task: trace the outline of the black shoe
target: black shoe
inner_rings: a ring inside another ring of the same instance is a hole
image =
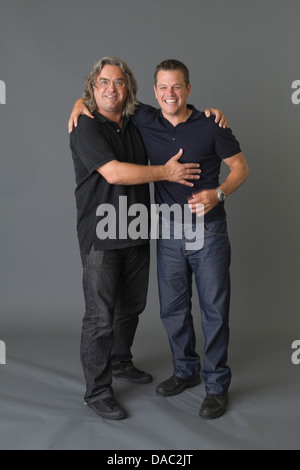
[[[228,392],[224,395],[212,395],[208,394],[204,400],[199,414],[204,419],[215,419],[221,417],[225,412],[227,407],[228,401]]]
[[[146,384],[151,383],[153,379],[152,375],[138,369],[132,364],[129,365],[129,366],[123,369],[117,370],[113,370],[112,374],[114,379],[118,380],[119,381],[128,382],[136,384]]]
[[[111,420],[118,420],[126,418],[127,415],[124,409],[122,409],[118,402],[117,402],[113,396],[109,397],[103,398],[100,397],[95,401],[91,403],[86,403],[90,408],[103,418]]]
[[[187,388],[196,386],[196,385],[200,384],[201,380],[199,376],[195,378],[191,379],[182,379],[175,376],[170,377],[170,378],[158,385],[156,391],[159,395],[167,397],[171,396],[176,395],[182,392]]]

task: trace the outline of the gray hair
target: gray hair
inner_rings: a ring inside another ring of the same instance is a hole
[[[85,84],[85,90],[83,96],[84,102],[91,112],[95,111],[97,108],[96,101],[95,101],[93,88],[96,82],[96,80],[105,65],[119,66],[126,78],[126,84],[128,92],[128,96],[124,106],[123,115],[124,117],[128,117],[134,113],[136,108],[139,104],[136,97],[138,87],[136,80],[132,72],[128,66],[124,61],[117,57],[104,57],[94,65],[86,79]]]

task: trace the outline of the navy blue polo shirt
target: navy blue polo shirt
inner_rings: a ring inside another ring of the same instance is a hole
[[[219,178],[221,164],[222,160],[233,156],[241,152],[240,146],[230,129],[224,129],[214,122],[216,117],[207,118],[204,113],[189,104],[188,106],[192,113],[188,120],[175,126],[165,119],[161,110],[142,104],[131,118],[133,123],[141,134],[151,165],[163,165],[182,148],[184,152],[180,162],[185,163],[199,163],[201,168],[201,175],[200,180],[194,180],[194,187],[190,188],[181,184],[165,181],[155,183],[155,204],[182,205],[187,204],[192,195],[202,190],[216,188],[220,185]],[[220,203],[205,216],[205,222],[225,217],[224,202]]]

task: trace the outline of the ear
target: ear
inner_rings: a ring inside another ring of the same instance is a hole
[[[157,93],[157,89],[155,84],[154,87],[154,91],[156,99],[158,99]]]
[[[191,84],[189,84],[187,88],[188,96],[190,95],[191,91]]]

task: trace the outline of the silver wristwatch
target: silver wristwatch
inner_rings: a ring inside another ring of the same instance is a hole
[[[224,192],[219,188],[216,188],[217,193],[218,197],[218,199],[221,203],[222,202],[224,201],[226,197]]]

